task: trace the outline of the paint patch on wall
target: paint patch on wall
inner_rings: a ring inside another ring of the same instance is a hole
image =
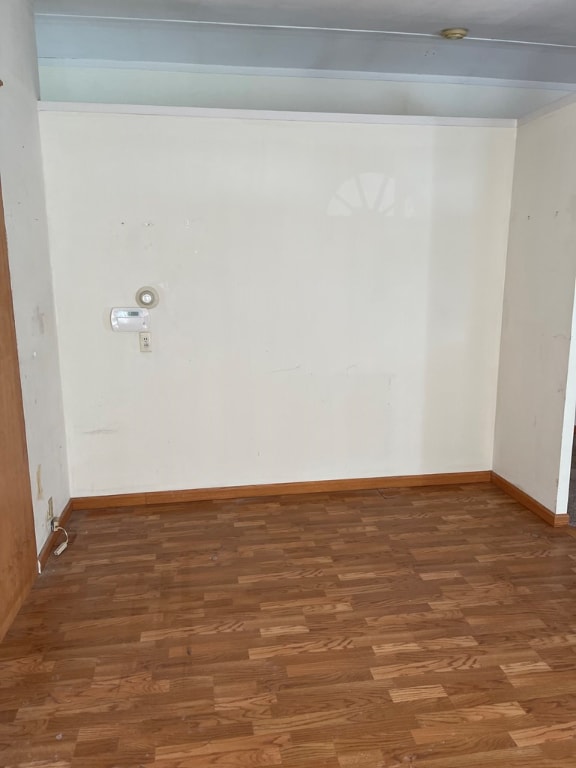
[[[36,475],[37,497],[38,500],[44,500],[44,491],[42,483],[42,466],[41,464],[37,466]]]

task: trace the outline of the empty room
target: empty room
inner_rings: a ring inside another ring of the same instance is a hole
[[[380,0],[34,0],[1,0],[0,16],[0,767],[26,768],[575,768],[576,757],[576,513],[569,507],[576,396],[576,6],[571,0]]]

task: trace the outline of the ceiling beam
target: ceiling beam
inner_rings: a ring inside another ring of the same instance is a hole
[[[96,60],[127,62],[161,62],[165,64],[234,67],[263,67],[269,69],[293,69],[325,72],[338,71],[496,79],[540,83],[571,84],[576,83],[576,48],[473,40],[451,42],[436,37],[394,34],[368,31],[348,31],[157,20],[121,19],[39,14],[36,21],[39,57],[43,59]]]

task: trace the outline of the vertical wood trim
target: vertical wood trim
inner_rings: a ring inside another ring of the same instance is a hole
[[[2,193],[0,188],[0,640],[2,639],[27,595],[36,577],[36,551],[33,514],[20,377],[11,288]]]

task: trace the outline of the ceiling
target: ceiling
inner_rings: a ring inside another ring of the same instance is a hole
[[[540,93],[558,91],[558,98],[576,89],[576,0],[354,0],[223,0],[35,0],[39,60],[41,66],[131,67],[138,69],[169,69],[199,73],[215,73],[367,78],[417,79],[421,81],[528,88]],[[437,34],[445,26],[464,26],[470,29],[468,40],[446,41]],[[506,116],[522,116],[510,109]],[[550,102],[549,94],[541,103]]]
[[[468,26],[473,37],[576,46],[576,2],[571,0],[353,0],[213,0],[36,0],[36,12],[135,18],[172,19],[258,25],[281,25],[387,31],[415,34],[434,34],[446,26]]]

